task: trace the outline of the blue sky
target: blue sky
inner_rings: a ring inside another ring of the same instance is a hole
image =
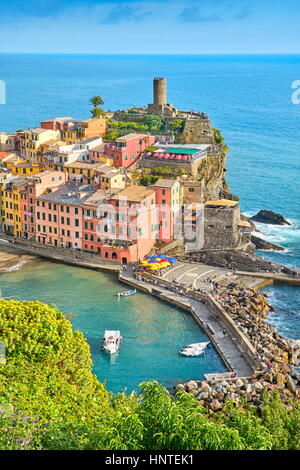
[[[283,53],[300,53],[299,29],[300,23],[300,0],[144,0],[107,0],[12,0],[0,5],[0,52],[75,53],[121,53],[127,54],[162,53],[166,54]]]

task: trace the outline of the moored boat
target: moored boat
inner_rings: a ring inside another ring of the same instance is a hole
[[[179,354],[188,357],[197,357],[204,353],[207,347],[210,343],[208,342],[204,342],[200,343],[196,343],[188,345],[183,348],[179,351]]]
[[[136,289],[131,289],[133,290],[129,290],[121,293],[117,293],[117,294],[119,297],[122,296],[128,296],[132,295],[136,293]]]
[[[105,330],[104,334],[103,343],[103,348],[107,353],[112,354],[116,352],[117,352],[121,345],[122,338],[119,330]]]

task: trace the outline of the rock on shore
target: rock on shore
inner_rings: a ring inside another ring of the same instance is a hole
[[[251,220],[262,223],[276,225],[291,225],[283,216],[272,211],[268,210],[261,210],[254,216],[250,218]]]
[[[252,235],[251,238],[251,242],[255,245],[256,249],[261,250],[269,250],[284,251],[284,248],[280,246],[267,241],[259,237]]]
[[[222,306],[235,322],[238,327],[246,336],[257,351],[257,359],[261,365],[260,369],[253,373],[252,377],[246,378],[233,378],[225,379],[221,377],[206,381],[193,380],[177,386],[175,390],[184,390],[194,395],[202,406],[206,406],[212,412],[221,411],[227,400],[238,402],[242,396],[250,404],[256,407],[260,407],[263,390],[278,390],[283,401],[287,403],[291,400],[300,400],[300,374],[293,368],[300,365],[300,341],[283,339],[266,320],[269,311],[273,309],[267,300],[266,295],[251,289],[218,287],[215,297],[216,301]]]

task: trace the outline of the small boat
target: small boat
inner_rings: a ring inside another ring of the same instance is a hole
[[[129,290],[121,293],[117,293],[117,294],[119,297],[122,296],[128,296],[132,295],[136,293],[136,289],[131,289],[133,290]]]
[[[116,352],[117,352],[121,345],[122,338],[119,330],[111,331],[113,330],[105,330],[104,334],[103,343],[103,348],[107,353],[112,354]]]
[[[197,357],[204,353],[207,347],[210,343],[208,342],[204,342],[200,343],[196,343],[188,345],[183,348],[179,351],[179,354],[188,357]]]

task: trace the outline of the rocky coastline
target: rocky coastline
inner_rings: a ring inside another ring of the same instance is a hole
[[[244,333],[256,350],[261,367],[253,373],[251,377],[236,377],[229,373],[229,378],[220,377],[216,376],[209,380],[191,380],[183,384],[178,384],[174,389],[183,390],[195,396],[201,405],[206,407],[212,412],[221,411],[228,400],[238,402],[242,399],[255,407],[261,407],[262,395],[265,390],[272,391],[278,390],[284,403],[288,403],[300,398],[300,373],[297,369],[300,365],[300,341],[283,338],[267,320],[268,313],[273,310],[267,299],[266,295],[252,289],[246,289],[237,287],[228,287],[218,287],[214,295],[216,301],[222,306],[235,322],[239,329]]]

